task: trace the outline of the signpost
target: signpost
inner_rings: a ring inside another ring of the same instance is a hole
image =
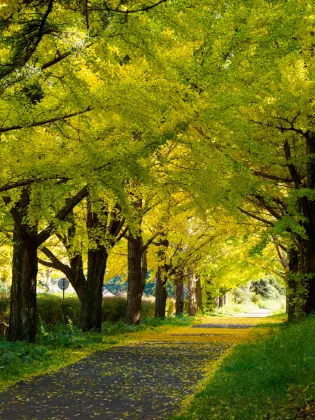
[[[58,286],[63,292],[63,300],[65,296],[65,291],[69,286],[69,281],[65,278],[63,278],[58,281]]]

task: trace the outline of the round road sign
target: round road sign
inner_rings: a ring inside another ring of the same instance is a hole
[[[69,281],[67,279],[63,278],[59,280],[58,283],[58,287],[62,290],[66,290],[69,286]]]

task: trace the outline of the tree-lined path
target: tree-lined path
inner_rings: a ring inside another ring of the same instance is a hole
[[[197,383],[205,376],[206,368],[211,361],[218,360],[232,344],[248,339],[251,328],[235,328],[243,324],[248,325],[248,319],[208,318],[202,322],[208,324],[203,328],[177,327],[163,333],[149,334],[145,332],[139,334],[139,341],[133,344],[113,347],[106,351],[96,353],[51,375],[42,376],[29,381],[19,383],[1,394],[0,398],[1,408],[0,417],[6,419],[86,419],[91,418],[126,419],[162,419],[179,412],[183,400],[194,391]],[[254,324],[262,320],[252,319],[249,323]]]

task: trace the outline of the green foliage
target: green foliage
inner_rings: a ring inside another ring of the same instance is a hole
[[[255,293],[255,295],[259,295],[262,299],[275,299],[279,297],[280,293],[283,295],[285,292],[284,288],[279,285],[280,284],[276,282],[272,279],[259,279],[261,280],[251,282],[250,289],[251,292]]]
[[[10,343],[11,342],[0,341],[0,369],[3,369],[18,364],[18,365],[25,364],[35,361],[39,361],[46,357],[48,349],[46,347],[38,345],[28,345],[24,342]]]
[[[284,325],[278,333],[270,326],[270,338],[261,339],[254,343],[244,344],[238,346],[228,355],[204,389],[195,396],[185,415],[177,417],[183,419],[220,419],[224,418],[238,420],[283,419],[312,418],[306,416],[307,410],[314,406],[315,360],[315,316],[306,320],[289,326]]]
[[[10,302],[10,298],[8,294],[7,293],[4,293],[0,294],[0,321],[5,322],[7,323],[9,318]]]
[[[37,298],[37,312],[38,318],[44,325],[56,325],[67,324],[69,319],[76,327],[80,327],[80,304],[79,299],[75,296],[68,296],[63,300],[61,296],[50,294],[40,294]],[[124,297],[103,297],[102,314],[102,321],[116,322],[124,318],[125,316],[127,305],[127,299]],[[0,320],[6,322],[9,320],[9,314],[10,300],[7,295],[2,295],[0,298]],[[143,299],[142,306],[142,316],[147,317],[154,316],[154,299]]]
[[[240,285],[240,286],[232,290],[232,296],[235,303],[240,304],[249,303],[251,299],[251,294],[248,285]]]

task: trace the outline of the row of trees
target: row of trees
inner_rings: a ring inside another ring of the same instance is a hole
[[[0,90],[1,230],[4,240],[12,241],[13,253],[9,340],[36,340],[36,282],[38,263],[56,268],[69,278],[81,301],[83,330],[100,327],[101,290],[108,257],[122,243],[128,243],[128,323],[140,323],[141,300],[148,263],[155,269],[157,284],[156,316],[165,314],[165,281],[173,277],[179,297],[182,292],[183,273],[189,273],[188,278],[200,277],[208,288],[223,288],[241,282],[249,273],[259,275],[267,268],[287,280],[290,318],[310,313],[315,309],[314,191],[313,76],[313,6],[307,2],[284,1],[274,2],[237,0],[230,4],[204,0],[192,5],[186,0],[148,2],[104,0],[80,1],[41,0],[24,2],[8,1],[0,10]]]

